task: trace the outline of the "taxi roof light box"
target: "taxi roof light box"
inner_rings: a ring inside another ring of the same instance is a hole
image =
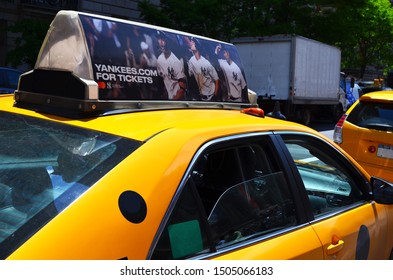
[[[244,76],[244,70],[235,46],[231,44],[183,32],[145,24],[73,11],[60,11],[51,24],[40,51],[34,70],[26,73],[21,76],[18,88],[15,93],[15,106],[66,116],[87,117],[122,111],[180,108],[213,108],[236,109],[258,106],[252,99],[250,104],[249,93]],[[148,58],[154,58],[153,63],[147,64]]]

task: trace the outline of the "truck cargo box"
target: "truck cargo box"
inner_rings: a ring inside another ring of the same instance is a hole
[[[341,96],[339,90],[341,55],[340,49],[305,37],[293,35],[289,36],[279,35],[278,36],[251,38],[241,38],[234,41],[243,62],[248,86],[257,93],[260,103],[264,100],[281,102],[285,108],[287,114],[291,115],[300,114],[304,111],[316,112],[319,106],[329,107],[329,114],[334,110],[340,116],[345,107],[345,98]],[[264,102],[265,106],[270,102]]]

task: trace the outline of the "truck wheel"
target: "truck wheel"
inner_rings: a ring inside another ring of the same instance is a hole
[[[311,111],[308,109],[304,109],[302,112],[302,124],[303,124],[307,126],[310,124],[311,120]]]
[[[333,123],[337,123],[340,119],[342,116],[344,112],[342,106],[340,105],[335,105],[333,108],[332,121]]]

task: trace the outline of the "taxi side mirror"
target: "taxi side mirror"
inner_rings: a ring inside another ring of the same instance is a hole
[[[371,177],[371,183],[372,191],[374,198],[374,199],[377,203],[384,204],[393,204],[393,183],[391,183],[387,181],[380,178],[375,177]]]

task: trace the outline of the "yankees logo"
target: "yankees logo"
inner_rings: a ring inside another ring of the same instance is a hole
[[[236,81],[238,80],[238,74],[234,72],[232,72],[233,80]]]
[[[175,75],[174,71],[175,72],[173,67],[168,66],[167,71],[168,75],[170,78],[171,79],[175,80],[176,78],[175,79]]]

